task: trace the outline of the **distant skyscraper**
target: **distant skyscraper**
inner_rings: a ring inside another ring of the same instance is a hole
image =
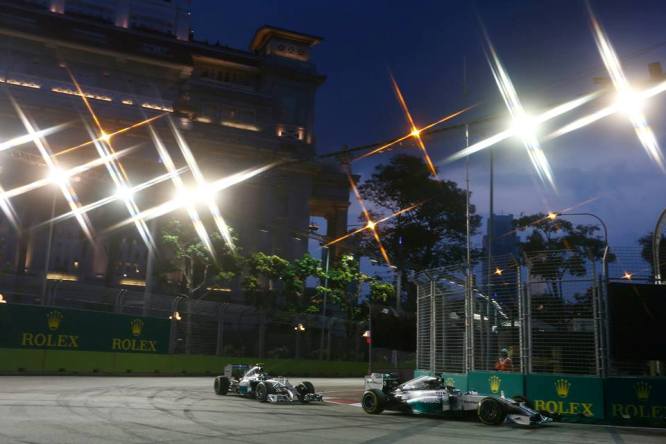
[[[492,247],[492,253],[494,257],[511,254],[517,254],[518,250],[518,238],[514,230],[513,223],[514,217],[512,213],[507,215],[494,215],[493,222],[493,231],[492,236],[493,240]],[[484,238],[484,247],[487,247],[488,243],[488,233]]]

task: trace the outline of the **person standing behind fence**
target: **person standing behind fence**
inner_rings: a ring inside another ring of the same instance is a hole
[[[504,348],[500,350],[500,356],[497,361],[495,365],[495,370],[500,371],[513,371],[513,366],[511,358],[510,359],[508,349]]]

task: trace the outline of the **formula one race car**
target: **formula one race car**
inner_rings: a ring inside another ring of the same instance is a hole
[[[505,398],[503,394],[498,397],[481,395],[476,392],[465,392],[450,386],[446,386],[439,377],[427,376],[422,376],[400,384],[397,378],[389,374],[373,373],[365,378],[365,389],[362,399],[362,407],[368,414],[378,414],[385,410],[401,411],[407,413],[443,416],[475,411],[480,421],[489,425],[500,425],[506,421],[521,425],[536,425],[551,422],[551,418],[542,415],[526,406],[524,400],[514,400]]]
[[[251,368],[246,365],[226,365],[224,375],[215,377],[214,387],[215,393],[219,395],[235,394],[246,397],[253,397],[262,402],[281,403],[298,401],[302,403],[307,403],[313,401],[322,401],[322,395],[315,392],[313,384],[306,380],[294,387],[285,377],[270,377],[259,364]]]

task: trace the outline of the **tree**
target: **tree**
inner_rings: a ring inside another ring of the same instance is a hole
[[[652,276],[656,275],[655,274],[655,267],[653,255],[653,233],[652,231],[639,239],[638,242],[641,247],[641,256],[649,265],[652,272]],[[661,271],[665,269],[664,263],[666,263],[666,240],[663,238],[659,244],[659,255],[660,265]]]
[[[466,201],[465,190],[459,188],[454,181],[433,179],[425,163],[419,158],[407,155],[396,155],[386,164],[378,165],[370,178],[359,187],[360,194],[373,212],[384,215],[391,214],[413,205],[419,205],[414,210],[391,219],[378,225],[382,240],[392,261],[403,275],[402,282],[407,282],[407,270],[421,270],[451,264],[464,262],[466,255]],[[377,247],[371,235],[366,231],[362,246],[369,255],[376,256]],[[475,233],[480,224],[480,217],[476,215],[474,206],[470,206],[470,222],[471,234]],[[413,300],[414,292],[412,288],[410,292]]]
[[[538,214],[522,216],[514,221],[514,225],[518,230],[527,232],[527,236],[521,240],[520,250],[530,258],[530,273],[534,276],[540,276],[550,287],[552,294],[564,301],[562,282],[565,275],[576,276],[585,276],[589,271],[586,266],[590,259],[598,260],[603,257],[605,246],[604,240],[595,234],[601,229],[596,225],[574,225],[570,221],[560,218],[552,219],[543,214]],[[614,256],[610,253],[607,258],[608,263],[614,260]]]
[[[187,302],[186,333],[186,354],[191,352],[191,337],[192,321],[191,317],[193,301],[200,299],[209,293],[209,288],[221,285],[227,285],[241,270],[241,257],[229,248],[218,233],[214,233],[209,236],[216,256],[212,256],[196,234],[190,223],[184,222],[176,218],[168,222],[161,231],[159,239],[160,263],[158,268],[163,279],[176,277],[179,296],[185,298]]]

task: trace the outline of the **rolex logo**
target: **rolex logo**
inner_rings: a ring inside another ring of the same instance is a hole
[[[571,384],[568,380],[564,379],[559,379],[555,381],[555,386],[556,394],[560,397],[565,399],[568,395],[570,390]]]
[[[496,375],[494,375],[490,377],[488,381],[489,381],[490,391],[493,393],[499,393],[501,384],[501,378]]]
[[[131,330],[131,332],[133,336],[140,336],[141,334],[144,323],[141,319],[135,319],[130,322]]]
[[[643,381],[641,381],[634,384],[634,388],[636,396],[639,401],[648,401],[650,394],[652,388],[651,385]]]
[[[63,318],[63,314],[61,312],[57,311],[51,311],[51,312],[47,314],[47,323],[49,330],[50,330],[54,331],[58,329]]]
[[[453,378],[449,377],[445,379],[445,385],[451,387],[455,387],[455,382]]]

